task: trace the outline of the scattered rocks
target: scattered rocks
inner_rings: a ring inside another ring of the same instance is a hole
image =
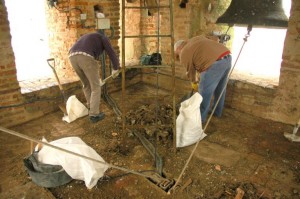
[[[151,104],[143,105],[138,108],[134,110],[129,111],[126,116],[126,123],[129,125],[143,125],[142,129],[145,134],[149,137],[153,137],[156,135],[157,138],[161,140],[166,140],[171,136],[173,132],[172,129],[173,115],[173,111],[171,105],[158,105],[154,103]]]

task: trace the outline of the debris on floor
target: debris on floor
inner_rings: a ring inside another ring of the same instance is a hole
[[[241,196],[244,191],[243,199],[283,199],[288,198],[295,199],[300,197],[300,150],[299,143],[289,141],[283,136],[283,132],[292,132],[293,126],[256,117],[225,107],[224,112],[221,118],[213,117],[206,131],[207,135],[204,140],[200,142],[196,152],[183,175],[179,189],[175,193],[176,199],[199,198],[233,199]],[[68,123],[61,121],[62,111],[54,112],[32,121],[13,127],[14,130],[31,137],[38,138],[44,136],[49,140],[56,140],[68,136],[78,136],[98,153],[109,163],[113,165],[138,171],[155,171],[155,161],[136,136],[131,136],[122,130],[120,123],[116,123],[116,116],[107,104],[102,103],[101,108],[108,116],[102,121],[92,126],[86,117],[78,118],[76,122]],[[73,180],[67,184],[46,190],[56,198],[62,199],[69,198],[160,198],[165,199],[170,198],[166,193],[143,177],[115,169],[108,169],[105,174],[106,178],[101,178],[92,190],[88,190],[82,180]],[[20,190],[25,186],[33,184],[22,162],[23,158],[29,156],[30,142],[0,132],[0,151],[1,167],[0,198],[9,195],[16,189]],[[176,181],[191,151],[189,147],[177,149],[177,151],[173,151],[172,138],[169,133],[164,142],[157,142],[157,150],[163,161],[163,170],[168,179],[172,179]],[[139,106],[141,99],[137,104],[133,100],[130,105],[135,106],[128,113],[127,125],[137,126],[143,124],[155,122],[156,110],[159,121],[171,124],[172,112],[170,105],[162,103],[158,106],[154,101],[143,106]],[[145,125],[143,131],[150,139],[153,131]],[[113,96],[117,103],[121,104],[121,96],[117,93]],[[161,130],[172,134],[169,127]],[[144,87],[143,92],[149,92]]]

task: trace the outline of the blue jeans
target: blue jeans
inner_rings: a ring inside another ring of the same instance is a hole
[[[203,124],[206,121],[208,113],[209,112],[211,108],[210,106],[212,97],[214,97],[213,105],[212,108],[215,106],[217,101],[221,94],[224,87],[226,87],[227,80],[228,75],[230,71],[231,67],[232,58],[230,54],[225,58],[215,62],[205,71],[200,74],[200,79],[198,89],[199,92],[203,98],[203,100],[200,106],[200,109],[202,121]],[[214,113],[217,117],[221,117],[224,105],[226,92],[226,88],[225,89],[216,108]]]

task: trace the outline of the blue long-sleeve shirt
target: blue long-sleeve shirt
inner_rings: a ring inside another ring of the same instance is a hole
[[[79,38],[79,39],[71,48],[68,54],[76,52],[84,52],[92,56],[96,59],[105,51],[106,53],[109,57],[112,63],[114,70],[116,70],[120,68],[120,64],[119,59],[116,54],[109,40],[106,36],[99,33],[88,33]]]

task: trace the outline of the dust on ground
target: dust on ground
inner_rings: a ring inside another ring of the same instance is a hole
[[[23,165],[23,159],[31,153],[31,142],[2,132],[0,133],[1,167],[0,198],[56,198],[60,199],[71,198],[187,198],[213,198],[226,199],[239,197],[239,190],[243,192],[243,198],[300,198],[300,148],[298,143],[288,141],[283,135],[284,131],[292,133],[293,126],[280,123],[256,117],[225,107],[224,113],[221,118],[213,117],[206,129],[207,137],[200,142],[196,150],[183,174],[178,186],[169,194],[147,178],[113,168],[108,169],[93,189],[88,190],[83,181],[73,180],[69,183],[55,188],[42,188],[32,182]],[[78,136],[88,145],[94,149],[106,162],[116,166],[139,172],[152,171],[156,169],[154,158],[136,136],[131,132],[123,132],[122,120],[118,117],[109,105],[102,101],[101,108],[106,114],[105,120],[92,125],[86,116],[68,124],[62,121],[63,113],[60,111],[54,112],[36,120],[11,128],[11,130],[21,133],[36,139],[44,137],[49,141],[71,136]],[[195,145],[187,147],[174,149],[174,144],[172,134],[166,134],[168,129],[161,130],[162,136],[156,137],[147,133],[147,128],[139,131],[156,147],[158,154],[163,158],[163,173],[165,178],[176,181],[181,173]],[[128,114],[153,119],[153,103],[158,102],[135,97],[135,101],[131,101]],[[151,115],[141,116],[136,111],[144,108]],[[163,107],[169,107],[170,103],[165,99],[158,103]],[[114,97],[120,105],[120,95],[115,93]],[[137,118],[132,125],[137,125]],[[138,89],[131,92],[138,93]],[[146,94],[145,89],[140,89]]]

